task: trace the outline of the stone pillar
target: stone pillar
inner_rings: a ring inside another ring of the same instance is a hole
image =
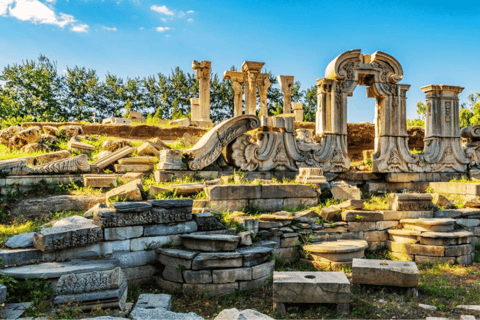
[[[332,133],[332,99],[333,101],[332,94],[333,90],[334,80],[326,79],[317,79],[317,101],[316,124],[316,134],[328,133]]]
[[[268,116],[268,115],[267,94],[271,84],[268,77],[268,74],[260,74],[259,77],[258,85],[260,98],[260,115],[263,116]]]
[[[302,122],[303,122],[304,116],[303,103],[299,102],[295,102],[294,104],[293,102],[293,108],[295,117],[295,121]]]
[[[260,72],[264,64],[263,62],[259,62],[245,61],[242,65],[242,73],[246,74],[245,79],[246,83],[245,84],[245,114],[250,115],[256,115],[256,101],[257,83],[257,79]]]
[[[291,98],[292,94],[291,91],[293,87],[294,83],[294,76],[279,75],[277,78],[278,80],[284,95],[283,108],[283,113],[286,114],[290,114],[291,112]]]
[[[232,87],[234,91],[234,117],[240,116],[243,112],[242,107],[242,103],[243,87],[241,83],[237,81],[233,81],[232,83]]]
[[[466,157],[462,147],[459,125],[459,100],[458,95],[463,91],[463,87],[448,85],[429,85],[421,88],[426,95],[427,112],[425,118],[425,148],[424,146],[425,160],[429,163],[431,163],[432,171],[441,172],[465,172],[469,161]]]
[[[196,79],[199,80],[199,103],[201,111],[201,121],[211,121],[210,114],[210,81],[211,61],[203,61],[199,62],[195,60],[192,63],[192,69],[196,71]]]
[[[198,98],[190,98],[191,108],[191,121],[198,121],[202,119],[202,111],[200,107],[200,99]]]

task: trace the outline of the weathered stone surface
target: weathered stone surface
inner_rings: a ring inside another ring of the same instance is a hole
[[[103,308],[111,308],[123,310],[125,306],[128,286],[125,280],[124,283],[120,288],[101,291],[88,292],[76,294],[58,295],[55,297],[54,302],[56,304],[66,304],[74,301],[79,305],[82,310],[87,311],[93,309],[95,305],[99,305]]]
[[[232,221],[237,222],[240,226],[241,227],[249,231],[251,231],[255,233],[258,233],[259,229],[259,221],[253,217],[247,216],[235,216],[235,214],[232,218]]]
[[[125,198],[137,201],[141,201],[142,197],[140,189],[142,183],[141,179],[137,179],[127,183],[121,186],[111,190],[106,193],[106,202],[109,202],[109,199],[114,198],[120,198],[124,199]]]
[[[402,219],[407,219],[428,218],[433,218],[433,211],[393,211],[390,210],[386,211],[380,211],[383,215],[383,220],[388,221],[398,221]]]
[[[66,150],[62,150],[60,151],[43,154],[38,155],[34,157],[35,164],[38,165],[44,164],[68,158],[71,156],[70,152]]]
[[[194,221],[189,221],[187,222],[181,222],[176,224],[170,225],[161,224],[155,225],[149,225],[144,227],[144,236],[158,236],[169,235],[189,233],[197,231],[197,223]],[[194,249],[185,244],[185,240],[182,236],[182,240],[187,248]]]
[[[382,212],[378,211],[372,211],[352,210],[346,210],[341,213],[342,219],[343,221],[352,222],[372,222],[385,220],[384,219]]]
[[[110,241],[115,240],[122,240],[141,237],[143,234],[143,226],[129,226],[131,227],[126,227],[108,228],[104,229],[104,240]]]
[[[181,265],[186,269],[192,269],[192,259],[199,253],[190,251],[175,249],[159,248],[155,250],[158,254],[158,261],[164,265],[176,268]]]
[[[17,248],[24,248],[33,247],[33,240],[35,232],[29,232],[31,233],[27,233],[15,235],[9,238],[5,245],[6,246],[10,248],[16,249]]]
[[[160,247],[165,244],[172,242],[179,244],[180,242],[178,237],[172,235],[170,236],[152,236],[150,237],[146,236],[138,238],[132,239],[130,241],[130,251],[135,252],[133,251],[151,250]]]
[[[364,250],[368,248],[368,242],[361,240],[340,240],[338,241],[325,242],[318,244],[313,244],[304,246],[303,250],[310,253],[314,260],[325,260],[337,262],[350,262],[354,258],[364,258]]]
[[[390,239],[396,242],[405,243],[415,243],[419,242],[421,232],[419,231],[400,229],[389,229],[391,230],[387,230],[388,235]]]
[[[368,242],[378,242],[387,241],[388,239],[388,235],[386,231],[367,231],[363,233],[363,239]]]
[[[162,224],[180,222],[188,221],[192,220],[192,211],[185,208],[171,209],[153,208],[152,210],[138,213],[121,213],[116,210],[110,209],[99,209],[94,214],[93,222],[97,225],[101,226],[105,228],[116,227],[151,224]]]
[[[447,246],[446,245],[445,250],[444,255],[448,257],[453,256],[464,256],[469,255],[474,252],[474,247],[470,244],[463,244],[465,245]]]
[[[14,205],[12,210],[15,215],[22,215],[26,217],[36,217],[48,214],[51,212],[58,212],[70,210],[75,211],[80,211],[87,210],[96,204],[102,202],[106,199],[102,196],[86,196],[64,195],[60,195],[58,196],[46,196],[39,198],[32,198],[20,200]]]
[[[115,175],[105,174],[99,175],[101,174],[84,174],[83,177],[84,186],[89,187],[98,188],[102,188],[117,187],[117,178]]]
[[[275,265],[275,261],[271,261],[266,263],[251,267],[252,273],[252,279],[257,279],[267,277],[273,275]]]
[[[212,271],[208,270],[201,270],[197,271],[187,270],[183,272],[183,277],[186,283],[195,283],[204,284],[211,283],[213,282],[212,277]],[[235,269],[229,269],[232,270],[237,270]],[[214,283],[218,283],[220,282],[216,282]]]
[[[349,222],[348,227],[348,231],[371,231],[376,230],[376,223],[374,222],[365,222],[361,221],[363,222]]]
[[[248,281],[240,281],[239,284],[239,290],[253,290],[257,289],[262,286],[266,284],[271,276],[271,275],[268,276]]]
[[[213,270],[212,273],[213,283],[219,284],[222,283],[231,283],[242,280],[252,280],[252,272],[251,268],[234,268],[236,269],[231,269]]]
[[[389,207],[390,210],[399,211],[425,211],[433,209],[433,205],[432,201],[433,197],[431,194],[407,194],[391,193],[388,199]]]
[[[352,266],[352,283],[360,284],[392,286],[409,287],[417,287],[419,279],[419,272],[415,262],[392,261],[364,259],[353,259]]]
[[[156,272],[157,272],[157,270],[154,266],[150,265],[146,265],[142,266],[138,266],[127,268],[123,268],[122,270],[124,273],[125,277],[129,283],[132,282],[147,280],[151,280]]]
[[[264,199],[290,198],[313,198],[318,197],[317,192],[312,187],[308,185],[296,184],[273,184],[269,185],[261,185],[261,198]]]
[[[456,219],[455,221],[457,225],[458,225],[469,228],[474,227],[476,227],[480,225],[480,219]]]
[[[93,166],[101,170],[118,160],[134,152],[135,149],[129,146],[126,146],[114,152],[108,156],[100,159],[92,163],[92,167]]]
[[[0,284],[0,304],[4,302],[6,300],[7,290],[6,286]]]
[[[198,213],[193,215],[193,217],[196,222],[198,226],[198,231],[204,231],[221,230],[225,229],[225,226],[219,221],[210,213]]]
[[[68,143],[68,150],[71,150],[83,152],[90,152],[95,150],[95,147],[89,144],[76,141],[72,139]]]
[[[215,319],[216,320],[274,320],[274,319],[255,310],[249,309],[244,310],[240,312],[240,311],[234,308],[232,309],[225,309],[221,311]]]
[[[167,199],[163,200],[149,200],[148,202],[152,204],[153,207],[156,207],[166,209],[177,208],[190,207],[190,209],[193,205],[193,199]]]
[[[135,308],[130,314],[130,318],[134,320],[154,320],[158,319],[173,320],[203,320],[205,319],[192,312],[188,313],[176,313],[169,311],[164,310],[166,309],[160,308]]]
[[[217,268],[233,268],[242,266],[242,256],[240,253],[232,252],[218,252],[216,253],[201,253],[196,256],[193,260],[192,267],[193,270],[197,270]]]
[[[217,185],[206,188],[206,192],[209,200],[237,200],[256,199],[260,199],[262,196],[262,185]]]
[[[166,280],[174,282],[182,283],[184,282],[182,274],[182,270],[179,268],[175,268],[168,266],[166,266],[162,274],[163,278]]]
[[[347,199],[354,200],[361,200],[361,191],[358,187],[349,185],[346,183],[332,183],[330,190],[331,191],[334,198],[338,200],[343,200]]]
[[[453,208],[453,203],[447,198],[437,193],[435,193],[434,192],[432,201],[436,206],[440,206],[447,209]]]
[[[34,126],[17,132],[16,136],[21,139],[25,141],[26,141],[27,144],[39,142],[41,135],[40,131],[40,127],[36,126]]]
[[[154,261],[155,257],[155,252],[152,250],[148,251],[124,252],[114,252],[112,257],[118,260],[120,267],[124,268],[128,268],[132,267],[145,265],[150,262]]]
[[[448,209],[444,210],[438,210],[434,213],[434,217],[437,218],[454,218],[452,219],[458,218],[462,216],[462,212],[458,210],[454,209]],[[480,209],[479,212],[480,214]]]
[[[454,230],[455,226],[455,220],[447,218],[437,218],[427,219],[422,218],[418,219],[403,219],[399,222],[404,226],[405,229],[411,230],[431,232],[449,232]]]
[[[30,302],[24,302],[22,303],[12,303],[6,304],[4,309],[0,311],[0,316],[4,319],[17,319],[21,317],[26,310],[30,307],[32,303]]]
[[[475,316],[480,316],[480,305],[459,305],[454,308],[459,312],[464,313]]]
[[[55,252],[55,261],[59,262],[62,261],[66,261],[75,259],[94,258],[99,258],[103,256],[109,255],[113,253],[112,248],[112,243],[108,242],[100,242],[82,247],[77,247],[60,250]]]
[[[273,302],[280,303],[350,303],[350,283],[343,272],[274,272],[273,279]]]
[[[185,164],[182,162],[182,158],[183,152],[180,150],[175,150],[165,149],[159,151],[159,160],[158,169],[163,170],[181,170],[185,168]]]
[[[248,267],[254,266],[262,263],[267,261],[274,250],[273,248],[257,246],[258,247],[251,247],[239,249],[236,251],[241,254],[243,258],[243,266]]]
[[[281,239],[280,246],[280,247],[284,248],[288,247],[292,247],[299,241],[296,233],[293,233],[294,236],[292,237],[285,238]],[[285,234],[284,235],[285,237]]]
[[[468,200],[464,202],[464,206],[467,208],[480,208],[480,199],[476,198],[475,198]]]
[[[91,220],[77,216],[74,216],[62,219],[54,223],[53,227],[51,228],[44,229],[34,235],[34,239],[33,243],[36,248],[42,251],[51,251],[64,249],[74,247],[84,246],[90,244],[103,240],[103,232],[101,228],[94,224]]]
[[[211,252],[224,251],[234,251],[237,247],[240,240],[240,236],[220,235],[181,235],[182,243],[187,249],[196,250]]]
[[[50,262],[38,264],[2,269],[2,273],[8,276],[19,279],[30,278],[42,278],[44,277],[48,279],[59,278],[63,275],[90,272],[94,271],[113,270],[119,262],[111,258],[111,260],[77,260],[69,262]]]
[[[156,157],[152,156],[141,156],[139,157],[129,157],[123,158],[118,160],[118,163],[122,165],[144,164],[154,164],[156,161]]]
[[[443,246],[432,246],[416,244],[411,244],[409,247],[409,254],[416,255],[428,256],[437,257],[441,257],[445,256],[445,247]]]
[[[190,292],[196,294],[201,294],[205,293],[209,295],[227,294],[232,292],[238,289],[238,282],[233,282],[235,283],[217,284],[183,284],[183,288],[184,292]]]
[[[400,222],[396,221],[377,221],[375,224],[375,229],[381,231],[394,228],[398,226]]]
[[[112,205],[113,209],[114,207],[118,212],[122,212],[122,213],[126,212],[130,212],[134,213],[148,211],[152,208],[152,204],[145,202],[117,202]]]
[[[159,150],[153,146],[150,142],[145,142],[145,143],[141,145],[137,148],[137,152],[139,156],[144,156],[148,155],[155,156],[159,156]]]
[[[61,295],[70,294],[74,294],[97,291],[103,291],[113,289],[117,289],[125,283],[126,279],[121,268],[117,267],[115,269],[102,271],[95,271],[83,273],[71,274],[66,274],[62,275],[56,285],[56,293]]]
[[[28,249],[0,249],[0,262],[0,267],[7,266],[27,264],[34,262],[41,261],[41,262],[46,261],[51,261],[55,260],[55,253],[44,253],[38,249],[30,248]]]
[[[150,170],[153,170],[153,165],[149,164],[115,164],[114,166],[115,172],[119,173],[138,172],[146,172]]]
[[[466,244],[471,242],[471,237],[474,237],[473,233],[466,231],[458,231],[454,232],[425,232],[421,233],[420,242],[421,244],[426,245],[442,246],[455,245]]]

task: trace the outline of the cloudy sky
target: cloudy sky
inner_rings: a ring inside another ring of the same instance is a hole
[[[315,84],[315,79],[322,78],[329,62],[344,51],[352,49],[361,49],[363,53],[372,53],[378,50],[386,52],[397,58],[404,68],[404,83],[413,85],[408,94],[408,118],[416,117],[416,102],[425,99],[420,87],[429,84],[451,84],[466,87],[460,101],[465,101],[468,94],[480,91],[480,12],[477,1],[333,1],[307,0],[217,1],[97,0],[0,0],[0,68],[27,59],[37,59],[40,53],[57,62],[59,71],[77,65],[95,69],[101,78],[108,72],[124,77],[146,76],[161,72],[167,75],[176,65],[190,72],[192,60],[211,60],[213,72],[221,74],[233,65],[239,68],[244,60],[265,62],[265,68],[276,74],[292,75],[301,82],[304,89]],[[358,87],[349,103],[348,122],[373,121],[374,101],[365,97],[365,87]]]

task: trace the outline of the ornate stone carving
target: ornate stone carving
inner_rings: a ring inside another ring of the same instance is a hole
[[[251,115],[244,115],[241,116],[225,120],[214,127],[206,134],[190,149],[184,151],[184,154],[188,155],[189,159],[189,166],[191,170],[199,170],[215,162],[222,152],[222,149],[244,133],[248,131],[259,127],[260,123],[258,117]]]
[[[86,172],[90,171],[90,165],[88,162],[88,156],[84,154],[70,158],[60,160],[51,162],[47,164],[34,167],[29,169],[29,173],[67,173],[79,171]]]

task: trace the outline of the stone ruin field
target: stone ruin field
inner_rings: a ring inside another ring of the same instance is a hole
[[[327,68],[326,77],[318,80],[318,106],[316,122],[303,122],[303,109],[288,99],[293,76],[278,76],[284,95],[284,115],[265,116],[267,79],[260,71],[264,63],[245,61],[240,71],[225,71],[225,78],[235,84],[235,116],[217,124],[209,120],[210,61],[192,63],[200,84],[199,98],[192,97],[192,118],[145,125],[142,114],[131,111],[127,118],[109,118],[100,123],[26,123],[0,130],[0,318],[59,319],[87,318],[104,319],[306,319],[337,318],[360,319],[473,319],[480,316],[480,230],[479,127],[458,128],[458,95],[463,88],[451,85],[423,86],[429,108],[425,128],[406,128],[405,115],[407,85],[397,83],[404,77],[400,63],[382,51],[367,56],[354,49],[338,56]],[[379,112],[376,124],[346,124],[347,97],[359,85],[369,86],[368,94],[376,98]],[[257,89],[260,103],[257,116]]]

